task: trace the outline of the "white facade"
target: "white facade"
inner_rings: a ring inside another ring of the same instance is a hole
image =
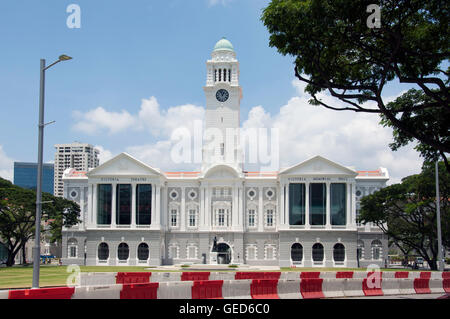
[[[163,172],[123,153],[85,174],[72,170],[66,170],[64,178],[64,196],[80,203],[82,223],[63,231],[63,262],[93,265],[155,265],[179,263],[237,263],[305,267],[357,267],[357,254],[358,228],[356,222],[357,192],[360,177],[357,171],[331,161],[321,156],[316,156],[289,168],[274,172],[247,172],[242,169],[239,139],[237,138],[231,151],[235,156],[231,162],[223,156],[229,151],[219,144],[216,149],[203,149],[203,166],[199,172]],[[206,102],[205,128],[216,128],[222,132],[239,127],[239,113],[242,90],[239,84],[239,65],[231,43],[223,39],[217,43],[211,59],[207,61]],[[384,186],[384,175],[380,187]]]

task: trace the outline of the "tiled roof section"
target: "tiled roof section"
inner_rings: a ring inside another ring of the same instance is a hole
[[[171,178],[195,178],[199,176],[200,172],[165,172],[166,177]]]
[[[373,171],[357,171],[358,175],[358,177],[381,177],[385,176],[383,172],[380,170],[377,170]]]
[[[274,172],[244,172],[246,177],[276,177],[278,176],[278,172],[276,171]]]

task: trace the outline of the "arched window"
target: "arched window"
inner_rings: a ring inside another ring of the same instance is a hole
[[[315,262],[319,262],[323,261],[324,257],[324,249],[322,244],[318,243],[317,243],[313,245],[312,249],[312,253],[313,261]]]
[[[333,258],[335,262],[344,262],[345,258],[345,248],[343,244],[339,243],[338,243],[334,245],[333,252]]]
[[[301,244],[299,243],[294,243],[291,247],[291,258],[293,262],[302,262],[303,256],[303,248]]]
[[[228,81],[231,82],[231,69],[229,69],[228,72]]]
[[[147,244],[146,243],[142,243],[140,244],[139,244],[137,253],[139,262],[140,261],[147,261],[149,258],[149,248]]]
[[[222,80],[222,69],[219,69],[219,82],[223,81]]]
[[[118,259],[122,261],[127,260],[129,256],[129,248],[127,244],[125,243],[120,243],[118,247]]]
[[[100,243],[98,247],[98,259],[104,261],[106,261],[109,257],[109,249],[108,244],[104,243]]]
[[[371,242],[372,254],[372,258],[373,260],[377,260],[381,259],[381,256],[382,244],[379,240],[375,240]]]

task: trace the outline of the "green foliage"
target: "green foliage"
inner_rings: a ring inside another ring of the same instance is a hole
[[[421,173],[404,178],[400,184],[391,185],[363,198],[361,202],[360,222],[364,223],[371,222],[380,227],[399,248],[406,254],[413,250],[423,257],[432,267],[436,267],[437,253],[437,231],[435,173],[434,163],[424,163]],[[448,199],[450,195],[450,174],[444,169],[444,165],[441,161],[439,168],[441,225],[443,245],[450,248],[450,204]]]
[[[297,78],[307,83],[306,91],[312,96],[310,103],[323,106],[334,110],[347,110],[380,114],[384,125],[395,128],[393,150],[412,141],[419,141],[418,149],[427,160],[437,153],[441,156],[446,152],[450,152],[450,143],[448,139],[449,119],[449,79],[450,69],[442,70],[442,65],[448,62],[450,54],[450,36],[448,2],[443,0],[405,0],[397,1],[383,0],[375,2],[381,8],[381,28],[369,28],[366,23],[370,15],[366,7],[374,2],[369,0],[273,0],[264,10],[261,18],[270,33],[270,46],[276,47],[281,54],[293,56],[295,60],[294,72]],[[409,92],[393,103],[384,103],[382,93],[386,84],[395,79],[402,83],[417,85],[418,89]],[[344,105],[328,105],[317,94],[324,91],[340,100]]]
[[[31,238],[35,236],[36,192],[13,185],[10,182],[0,178],[0,238],[8,250],[8,259],[7,264],[12,266],[16,254],[26,243]],[[47,235],[51,243],[61,239],[61,235],[62,226],[72,226],[79,222],[80,209],[78,204],[63,198],[56,197],[47,193],[43,193],[42,201],[47,203],[42,204],[42,212],[41,221],[49,221],[48,228],[41,227],[42,233]]]

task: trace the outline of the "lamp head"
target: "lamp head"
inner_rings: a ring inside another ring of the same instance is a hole
[[[60,55],[59,57],[59,61],[64,61],[72,59],[73,58],[69,56],[62,54],[64,55]]]

